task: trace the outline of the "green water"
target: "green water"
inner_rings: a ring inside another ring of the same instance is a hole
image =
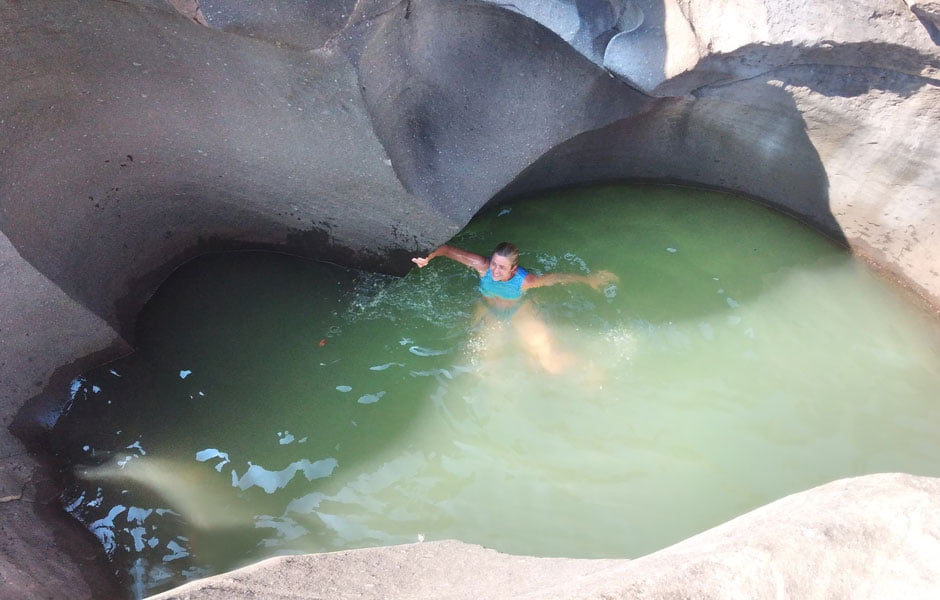
[[[621,277],[617,285],[597,291],[582,285],[536,289],[527,294],[560,351],[575,358],[563,375],[548,374],[522,349],[514,323],[489,320],[474,326],[476,275],[465,267],[441,258],[401,279],[360,273],[272,254],[213,255],[188,264],[169,280],[141,317],[138,354],[88,373],[73,384],[71,403],[55,428],[59,457],[75,481],[62,495],[68,510],[99,537],[133,596],[139,596],[273,555],[455,538],[512,553],[578,557],[635,557],[669,545],[769,501],[837,478],[889,470],[940,476],[940,337],[935,324],[913,309],[842,250],[790,219],[741,199],[690,189],[622,186],[571,191],[493,209],[473,222],[453,243],[482,255],[506,238],[522,248],[521,264],[535,272],[609,270]]]

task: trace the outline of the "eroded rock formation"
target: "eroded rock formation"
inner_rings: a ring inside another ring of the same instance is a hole
[[[249,598],[258,589],[285,600],[312,600],[318,598],[381,598],[385,599],[446,598],[458,600],[526,598],[654,600],[668,598],[746,598],[754,600],[785,598],[927,598],[940,586],[940,566],[930,559],[940,555],[940,535],[937,528],[940,505],[940,479],[884,474],[833,482],[777,501],[668,548],[635,560],[584,560],[510,556],[459,542],[438,542],[273,559],[228,574],[197,581],[153,597],[160,600]]]
[[[443,0],[279,2],[155,0],[0,0],[0,419],[0,500],[0,597],[88,597],[103,584],[56,542],[83,544],[65,520],[42,521],[53,513],[44,472],[5,428],[17,417],[17,429],[35,443],[64,400],[66,382],[85,367],[131,350],[134,317],[168,272],[197,253],[226,248],[267,248],[389,271],[407,269],[406,253],[447,240],[493,197],[581,182],[626,178],[693,183],[738,191],[789,212],[841,240],[931,302],[940,306],[938,171],[938,64],[936,6],[931,3],[752,0],[550,0],[507,5]]]

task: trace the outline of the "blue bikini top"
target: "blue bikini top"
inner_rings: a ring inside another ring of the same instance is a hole
[[[521,298],[524,293],[522,289],[523,281],[529,272],[523,268],[517,267],[514,276],[508,280],[499,282],[492,278],[491,270],[488,268],[486,272],[481,278],[479,286],[479,290],[484,297],[495,297],[510,300],[517,300]]]

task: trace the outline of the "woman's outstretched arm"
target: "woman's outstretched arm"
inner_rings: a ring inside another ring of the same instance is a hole
[[[523,284],[523,289],[530,289],[538,287],[543,287],[555,285],[563,285],[573,283],[584,283],[596,290],[600,290],[603,286],[618,282],[619,278],[614,273],[604,270],[600,270],[588,275],[563,273],[551,273],[544,275],[529,274],[526,278]]]
[[[480,276],[484,275],[489,265],[489,260],[484,257],[468,251],[453,246],[443,245],[433,251],[425,257],[415,257],[411,259],[419,268],[424,268],[432,259],[442,256],[463,264],[477,271]]]

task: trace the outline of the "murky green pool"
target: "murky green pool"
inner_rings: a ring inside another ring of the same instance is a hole
[[[598,292],[584,285],[537,289],[528,294],[559,349],[575,359],[563,375],[549,375],[521,349],[512,321],[474,323],[476,275],[463,266],[441,258],[401,279],[353,272],[279,255],[248,253],[205,257],[179,270],[141,315],[138,354],[88,373],[73,384],[71,403],[55,428],[59,457],[76,480],[62,495],[68,510],[97,536],[137,597],[272,555],[455,538],[512,553],[582,557],[633,557],[656,550],[784,495],[842,477],[890,470],[940,476],[940,341],[935,324],[913,309],[845,252],[788,218],[739,198],[683,188],[620,186],[576,190],[496,208],[474,221],[453,243],[483,255],[504,238],[520,245],[523,266],[538,272],[612,270],[621,282]]]

